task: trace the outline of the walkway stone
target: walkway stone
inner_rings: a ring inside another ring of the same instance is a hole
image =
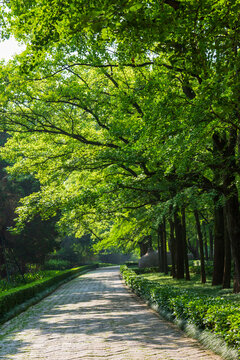
[[[10,321],[3,325],[0,332],[0,359],[9,360],[88,360],[92,359],[127,360],[220,360],[221,358],[204,349],[195,341],[186,337],[172,325],[163,320],[127,290],[120,279],[118,267],[99,269],[79,277],[62,286],[51,295]]]

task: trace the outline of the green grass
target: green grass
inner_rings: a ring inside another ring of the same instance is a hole
[[[18,288],[34,282],[37,282],[43,280],[48,279],[55,276],[59,274],[64,271],[58,270],[47,270],[43,271],[39,271],[29,272],[24,274],[24,280],[23,280],[22,276],[19,275],[12,277],[8,283],[6,280],[0,280],[0,294],[8,292],[9,290]]]
[[[190,274],[191,279],[190,281],[173,279],[170,275],[166,275],[162,273],[148,273],[146,274],[141,274],[142,277],[150,281],[155,282],[160,285],[166,285],[171,286],[175,288],[178,287],[183,290],[185,289],[189,291],[193,292],[197,295],[207,295],[217,297],[222,297],[234,302],[240,301],[240,294],[234,294],[232,289],[224,289],[220,286],[211,286],[211,278],[207,276],[207,280],[205,284],[201,284],[200,277],[198,274]]]

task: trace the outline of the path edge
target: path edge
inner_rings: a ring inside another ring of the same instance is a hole
[[[2,325],[16,316],[25,311],[32,306],[38,303],[43,299],[50,295],[55,291],[61,286],[70,281],[91,271],[97,270],[95,269],[87,269],[82,271],[81,271],[61,281],[54,285],[39,293],[35,296],[24,302],[19,305],[15,306],[12,310],[8,312],[2,317],[0,321],[0,325]]]
[[[122,282],[129,291],[135,296],[139,299],[143,300],[145,304],[149,307],[156,313],[161,316],[165,320],[167,320],[170,324],[174,324],[187,335],[187,336],[196,340],[203,345],[206,350],[210,350],[217,355],[221,356],[224,360],[239,360],[238,354],[237,350],[234,349],[228,346],[219,336],[208,331],[199,329],[196,325],[192,324],[185,320],[181,319],[174,319],[174,316],[169,312],[162,310],[160,306],[156,303],[150,301],[144,298],[144,296],[140,296],[130,287],[126,284],[120,271],[119,276]]]

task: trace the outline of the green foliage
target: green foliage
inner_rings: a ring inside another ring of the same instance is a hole
[[[96,263],[98,264],[98,267],[109,267],[116,266],[116,264],[106,263],[100,262]]]
[[[135,273],[139,275],[140,274],[155,273],[159,272],[159,268],[157,267],[146,267],[148,268],[131,267],[131,268]],[[127,264],[126,265],[129,267]]]
[[[56,259],[48,259],[44,264],[44,268],[47,270],[63,270],[71,268],[71,262],[66,260]]]
[[[199,265],[190,265],[189,267],[189,271],[193,274],[199,274],[200,276],[201,272],[201,266]],[[206,264],[205,267],[205,271],[207,276],[212,276],[213,272],[213,264]]]
[[[51,273],[43,271],[39,271],[35,272],[28,272],[24,274],[24,277],[20,275],[12,275],[9,282],[6,279],[2,280],[0,280],[0,291],[7,291],[10,289],[15,288],[22,285],[31,283],[35,281],[41,280],[47,277],[56,275],[55,273]]]
[[[178,319],[183,319],[198,326],[200,329],[207,329],[214,333],[219,335],[225,340],[227,344],[234,347],[239,350],[240,340],[240,309],[239,302],[233,301],[229,303],[229,299],[222,297],[218,297],[196,294],[195,290],[185,289],[179,287],[147,280],[136,274],[133,270],[129,269],[125,265],[121,267],[121,271],[123,278],[128,286],[130,286],[132,290],[149,302],[157,304],[162,310],[171,313],[172,317]]]
[[[38,214],[47,219],[60,213],[59,228],[67,234],[71,223],[71,233],[78,237],[90,232],[95,240],[94,251],[115,247],[126,250],[133,250],[142,238],[155,232],[163,217],[169,216],[181,205],[212,211],[214,198],[218,192],[228,192],[236,183],[235,173],[239,172],[237,144],[235,140],[235,159],[226,158],[226,151],[214,152],[213,135],[219,133],[231,142],[233,132],[239,131],[239,50],[237,45],[240,41],[238,28],[240,1],[179,1],[175,0],[151,1],[144,0],[91,2],[70,0],[64,2],[11,0],[0,10],[5,33],[11,33],[28,43],[27,50],[7,65],[1,67],[0,128],[13,134],[2,153],[5,158],[13,164],[9,170],[13,173],[32,174],[40,181],[41,189],[22,200],[18,210],[18,228],[21,229]],[[231,185],[224,188],[226,177],[230,179]]]
[[[47,255],[55,249],[59,247],[58,234],[56,230],[56,218],[49,219],[43,222],[39,216],[35,216],[33,220],[27,224],[21,234],[17,234],[13,236],[13,234],[9,235],[9,240],[7,237],[7,246],[13,251],[19,262],[26,264],[27,263],[33,263],[42,265]]]
[[[94,269],[99,265],[86,265],[77,268],[63,271],[56,271],[48,273],[48,277],[43,277],[36,281],[34,281],[16,288],[11,289],[0,293],[0,321],[3,321],[4,317],[6,317],[6,313],[13,309],[15,306],[19,305],[28,300],[47,289],[60,283],[66,279],[76,276],[82,272],[88,270]]]
[[[198,189],[191,191],[192,186],[202,186],[195,180],[188,180],[192,171],[197,179],[199,174],[209,176],[203,159],[212,160],[205,147],[211,146],[211,119],[208,123],[196,122],[192,116],[192,105],[187,106],[181,92],[181,86],[176,79],[175,71],[160,65],[161,61],[166,62],[165,55],[161,54],[158,60],[149,62],[148,56],[144,55],[138,60],[146,66],[120,66],[115,57],[99,45],[96,49],[96,55],[88,57],[87,52],[77,54],[71,47],[67,53],[63,44],[40,67],[33,70],[34,76],[37,80],[31,83],[18,66],[11,64],[2,71],[10,80],[2,95],[2,106],[5,110],[1,118],[1,125],[13,134],[2,153],[13,165],[9,170],[12,174],[27,173],[34,174],[41,184],[41,190],[26,197],[18,209],[18,225],[20,229],[38,213],[44,218],[55,216],[57,212],[61,211],[59,227],[67,232],[69,223],[71,223],[72,233],[79,237],[90,230],[97,241],[94,245],[95,252],[107,247],[116,246],[125,250],[132,250],[144,236],[149,235],[157,225],[162,216],[168,213],[170,208],[184,202],[190,202],[193,197],[201,201]],[[124,9],[124,14],[131,17],[133,13],[141,11],[142,3],[134,3],[129,10]],[[193,107],[208,110],[208,104],[204,105],[200,96]],[[15,100],[15,92],[19,93],[17,110]],[[71,54],[71,66],[66,66],[69,62],[68,54]],[[34,11],[43,11],[35,4]],[[92,43],[89,50],[96,46]]]
[[[128,267],[134,268],[138,267],[138,262],[132,261],[126,261],[125,264],[128,268],[130,268]]]
[[[64,236],[60,243],[59,250],[50,255],[51,259],[67,261],[70,266],[70,264],[73,266],[91,262],[94,260],[92,248],[92,240],[90,235],[87,234],[80,237],[82,238],[76,238],[73,236]],[[69,226],[70,232],[72,227]]]

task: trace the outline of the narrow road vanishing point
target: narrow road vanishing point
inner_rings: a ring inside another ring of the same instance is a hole
[[[99,269],[79,277],[62,286],[51,295],[18,316],[3,325],[0,332],[0,359],[9,360],[81,360],[98,359],[131,360],[179,360],[183,359],[192,360],[220,360],[220,357],[204,349],[196,341],[186,337],[172,325],[162,319],[128,291],[120,279],[118,267]]]

